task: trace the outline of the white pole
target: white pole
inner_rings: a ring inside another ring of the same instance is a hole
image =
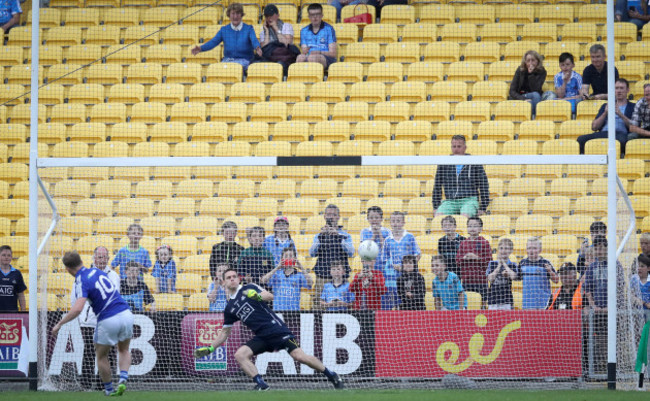
[[[31,67],[31,88],[30,131],[29,192],[29,283],[30,292],[29,303],[29,369],[28,373],[30,390],[36,391],[38,384],[38,373],[37,369],[38,357],[38,305],[37,301],[38,291],[37,277],[38,273],[38,259],[37,255],[38,237],[38,185],[37,162],[38,136],[37,132],[38,124],[38,116],[39,58],[39,47],[40,7],[39,0],[32,0],[32,31],[31,54],[32,58]]]
[[[617,173],[616,164],[617,156],[616,152],[615,127],[615,76],[614,72],[615,66],[614,35],[614,0],[607,0],[607,19],[606,23],[607,35],[607,74],[608,80],[607,90],[608,114],[607,118],[608,130],[608,218],[607,222],[608,256],[607,319],[608,346],[607,351],[607,373],[608,389],[616,390],[616,361],[617,357],[616,346],[616,333],[617,305],[616,288],[617,284],[616,257],[617,244],[616,237],[617,211],[616,183]]]

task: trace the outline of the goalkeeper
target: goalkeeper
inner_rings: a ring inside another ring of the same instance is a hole
[[[263,380],[251,358],[256,355],[266,352],[273,352],[285,349],[293,359],[310,367],[324,374],[336,389],[343,389],[344,385],[338,374],[327,369],[320,360],[313,356],[307,354],[300,348],[294,335],[281,319],[270,308],[266,303],[273,300],[273,294],[254,284],[247,284],[240,287],[240,278],[236,270],[231,268],[224,271],[223,276],[227,294],[229,300],[224,311],[224,323],[222,329],[210,346],[195,349],[195,357],[200,358],[208,355],[228,340],[234,322],[241,321],[256,335],[236,351],[235,358],[245,373],[256,383],[255,390],[264,391],[269,389],[269,385]]]

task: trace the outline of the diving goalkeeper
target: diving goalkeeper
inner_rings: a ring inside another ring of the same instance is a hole
[[[224,310],[224,323],[222,329],[210,346],[195,349],[195,357],[200,358],[210,354],[227,341],[234,323],[240,321],[253,331],[255,336],[236,351],[235,358],[245,373],[256,383],[255,390],[264,391],[269,389],[269,385],[263,380],[251,358],[256,355],[266,352],[273,352],[285,349],[293,359],[310,367],[326,376],[336,389],[343,389],[344,385],[338,374],[327,369],[320,360],[313,356],[307,354],[300,348],[294,335],[281,319],[270,308],[266,303],[273,300],[273,294],[254,284],[247,284],[240,287],[240,279],[237,271],[231,268],[223,272],[224,283],[229,300]]]

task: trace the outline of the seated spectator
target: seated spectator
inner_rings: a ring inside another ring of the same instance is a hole
[[[265,237],[265,231],[263,227],[258,226],[247,229],[247,237],[250,247],[243,250],[238,260],[238,266],[237,270],[241,276],[243,276],[246,283],[261,283],[261,278],[273,269],[273,255],[263,246]]]
[[[145,311],[145,306],[149,305],[149,311],[155,311],[155,301],[147,284],[139,277],[140,273],[140,264],[136,262],[132,261],[126,264],[126,277],[121,280],[121,284],[120,293],[130,307],[132,312],[136,313]]]
[[[616,140],[621,144],[621,158],[625,153],[625,148],[626,144],[630,138],[634,139],[637,134],[629,134],[632,129],[632,124],[635,107],[633,103],[628,102],[629,84],[627,80],[621,78],[616,81],[615,88],[616,109],[615,124]],[[585,144],[590,140],[600,138],[608,138],[608,104],[603,104],[592,124],[592,130],[597,132],[580,136],[577,140],[580,146],[580,154],[584,154]]]
[[[287,72],[289,65],[294,63],[297,57],[300,53],[300,49],[293,44],[294,36],[293,24],[280,20],[278,7],[272,4],[268,4],[264,9],[264,14],[265,20],[262,26],[262,30],[260,33],[260,39],[263,59],[267,61],[280,63],[283,67],[285,73]]]
[[[283,216],[280,216],[275,218],[273,227],[274,233],[266,237],[264,241],[264,247],[273,255],[274,261],[274,266],[277,266],[280,262],[282,258],[282,254],[286,248],[293,248],[295,251],[295,244],[289,232],[289,223],[287,218]]]
[[[207,294],[210,303],[209,308],[209,312],[221,312],[224,310],[228,300],[226,294],[223,278],[223,273],[231,266],[225,262],[216,266],[214,279],[208,287]]]
[[[360,237],[361,242],[371,239],[379,246],[379,252],[378,256],[375,260],[374,270],[380,270],[384,267],[383,248],[385,239],[389,237],[391,233],[390,230],[382,226],[383,218],[383,210],[377,206],[372,206],[367,209],[366,217],[371,227],[364,228],[361,230]]]
[[[644,97],[636,103],[629,127],[631,132],[628,136],[628,140],[650,137],[650,82],[643,85],[644,93]]]
[[[488,293],[488,301],[487,299],[488,310],[512,310],[514,307],[512,291],[512,281],[520,278],[520,271],[518,265],[510,260],[510,256],[513,250],[513,241],[507,238],[502,238],[499,242],[497,250],[497,260],[490,261],[487,268],[487,278],[490,285]]]
[[[140,268],[140,272],[139,277],[142,278],[142,274],[148,272],[152,265],[149,253],[146,249],[140,246],[140,241],[143,236],[143,228],[138,223],[133,223],[127,229],[127,236],[129,240],[129,244],[120,249],[111,263],[111,268],[119,267],[119,271],[121,279],[125,279],[126,275],[125,271],[126,265],[130,262],[136,262]]]
[[[210,274],[213,281],[215,278],[217,265],[218,266],[223,263],[227,263],[232,267],[236,267],[239,256],[244,249],[244,247],[235,241],[238,230],[236,223],[229,221],[225,221],[222,226],[222,234],[224,238],[224,241],[218,244],[213,245],[209,262],[210,268]]]
[[[341,17],[341,12],[343,7],[347,5],[352,5],[363,4],[367,2],[366,0],[328,0],[327,3],[335,8],[336,8],[337,13],[336,17],[338,21]]]
[[[362,271],[356,274],[350,286],[350,291],[354,294],[355,302],[355,309],[381,310],[381,297],[386,291],[384,279],[382,272],[376,268],[374,261],[362,260]]]
[[[0,248],[0,272],[3,272],[0,276],[0,312],[10,312],[27,311],[26,307],[25,292],[27,288],[23,278],[22,273],[11,265],[12,257],[12,248],[8,245],[2,245]]]
[[[22,11],[19,0],[5,0],[0,7],[0,23],[3,34],[8,34],[11,28],[16,25],[20,24],[20,18]]]
[[[275,268],[261,277],[261,283],[269,286],[275,295],[273,301],[273,311],[296,311],[300,310],[301,288],[311,289],[313,284],[311,276],[304,274],[302,266],[297,258],[296,253],[294,248],[285,248],[282,253],[281,261]]]
[[[524,100],[531,103],[533,117],[536,112],[536,105],[542,100],[543,86],[546,79],[547,73],[542,64],[542,59],[539,53],[533,50],[530,50],[525,53],[521,64],[517,69],[511,82],[509,93],[509,99],[514,100]]]
[[[397,280],[401,273],[403,257],[407,255],[414,255],[418,261],[421,256],[421,252],[414,235],[404,229],[405,221],[405,216],[403,212],[397,211],[392,213],[390,220],[391,228],[391,234],[385,241],[383,249],[383,257],[386,262],[383,271],[387,291],[382,298],[382,309],[387,310],[395,309],[399,304],[400,300],[397,291]]]
[[[350,290],[350,283],[344,279],[344,263],[341,261],[333,261],[330,270],[331,281],[326,283],[325,284],[320,299],[321,307],[328,311],[345,311],[352,305],[355,300],[355,295]]]
[[[581,94],[584,100],[607,100],[607,90],[608,81],[606,55],[605,47],[600,44],[594,44],[589,48],[590,54],[591,64],[584,68],[582,76],[583,80],[583,85],[581,89]],[[615,66],[615,81],[619,80],[619,74],[617,69]],[[590,88],[592,89],[592,95],[589,94]]]
[[[629,22],[635,24],[640,31],[647,22],[650,21],[650,14],[647,0],[640,0],[640,10],[633,6],[628,8],[628,0],[617,0],[615,7],[615,21],[620,22]]]
[[[562,264],[559,270],[559,275],[562,286],[553,293],[548,310],[571,310],[582,309],[583,305],[582,292],[582,283],[579,283],[577,270],[576,266],[571,262],[567,262]]]
[[[214,38],[200,46],[195,46],[191,51],[192,55],[196,55],[201,52],[212,50],[223,41],[223,56],[222,62],[231,62],[241,64],[245,72],[252,61],[255,55],[262,57],[262,51],[253,26],[241,22],[244,15],[243,5],[239,3],[231,3],[226,10],[226,14],[230,20],[230,24],[224,26],[219,30]]]
[[[444,310],[461,310],[465,309],[465,296],[463,286],[459,277],[452,272],[447,272],[444,260],[441,256],[433,256],[431,260],[431,268],[436,277],[433,280],[432,287],[435,309],[439,311]]]
[[[400,299],[399,309],[403,310],[426,310],[424,300],[426,289],[424,278],[418,271],[418,258],[412,255],[405,255],[402,260],[402,273],[397,281],[398,295]]]
[[[337,54],[337,43],[335,29],[330,25],[322,20],[323,13],[321,4],[313,3],[308,6],[307,11],[310,22],[310,24],[302,28],[300,37],[301,53],[296,60],[298,62],[316,62],[322,64],[325,69],[331,64],[336,62]]]
[[[381,11],[384,6],[391,5],[408,5],[408,0],[368,0],[366,4],[374,6],[376,10],[376,16],[379,20],[381,17]]]
[[[539,238],[533,237],[528,239],[527,246],[527,257],[521,260],[519,266],[522,279],[522,309],[527,310],[542,310],[547,308],[551,294],[549,279],[558,284],[559,279],[551,263],[540,256],[542,245]]]
[[[569,101],[572,106],[572,113],[575,113],[577,104],[582,98],[580,94],[580,90],[582,86],[582,76],[573,70],[575,66],[574,57],[571,53],[565,52],[559,56],[559,62],[560,72],[554,76],[554,91],[545,92],[542,100],[555,99],[561,99]]]
[[[456,220],[453,216],[449,215],[443,218],[441,222],[441,227],[445,235],[438,240],[438,254],[442,256],[445,260],[445,263],[449,272],[453,272],[458,276],[460,276],[460,271],[458,268],[456,261],[457,253],[461,242],[465,240],[466,238],[456,232],[457,228]]]
[[[173,259],[173,251],[171,247],[163,244],[156,249],[156,256],[157,260],[152,271],[152,276],[156,278],[157,285],[159,293],[175,293],[176,272],[177,273],[175,261]]]
[[[464,290],[480,293],[482,300],[482,308],[486,309],[487,305],[488,289],[486,274],[489,262],[492,260],[490,243],[484,238],[480,234],[483,228],[483,223],[480,217],[470,217],[467,221],[467,230],[469,237],[465,240],[461,242],[457,255],[457,264],[461,273],[461,278]]]

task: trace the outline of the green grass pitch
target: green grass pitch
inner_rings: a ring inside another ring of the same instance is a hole
[[[126,401],[177,401],[191,397],[193,401],[235,400],[240,401],[250,400],[263,401],[330,401],[334,398],[338,401],[394,401],[409,400],[462,401],[589,401],[649,400],[648,394],[643,392],[631,392],[599,390],[541,391],[491,390],[346,390],[341,392],[327,391],[271,391],[262,393],[241,391],[237,392],[193,392],[189,391],[181,392],[126,392],[122,399]],[[76,392],[0,392],[0,398],[15,401],[63,401],[80,400],[87,401],[108,399],[100,392],[86,393]]]

